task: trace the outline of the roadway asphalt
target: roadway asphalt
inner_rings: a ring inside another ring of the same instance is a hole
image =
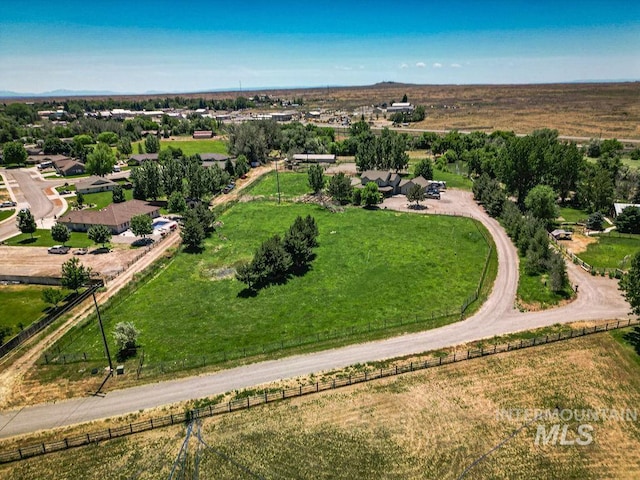
[[[514,308],[518,276],[518,261],[517,252],[499,224],[476,205],[469,192],[448,190],[441,201],[429,201],[426,213],[458,214],[477,218],[485,224],[494,238],[499,260],[498,274],[490,297],[476,314],[466,320],[428,331],[314,353],[295,356],[243,366],[210,374],[108,392],[104,397],[88,397],[0,412],[0,437],[6,437],[120,415],[182,401],[201,398],[265,383],[367,362],[403,356],[465,343],[508,333],[574,321],[628,318],[629,307],[618,291],[616,281],[601,277],[593,277],[573,264],[567,265],[571,281],[580,286],[578,299],[562,307],[538,312],[521,313]],[[406,199],[397,197],[384,202],[387,208],[407,210]]]

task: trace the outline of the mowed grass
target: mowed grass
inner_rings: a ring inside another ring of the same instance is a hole
[[[106,192],[101,192],[86,194],[83,195],[85,205],[96,205],[90,208],[96,210],[100,210],[113,203],[113,193],[110,191],[104,191]],[[123,189],[125,200],[133,200],[133,190],[129,189]]]
[[[166,139],[160,139],[161,150],[167,149],[170,146],[181,149],[184,155],[194,155],[197,153],[215,153],[228,154],[227,142],[217,139],[203,139],[195,140],[190,137],[185,137],[174,140]],[[137,153],[138,149],[137,145],[141,143],[144,149],[144,141],[133,142],[132,146],[134,154]]]
[[[350,208],[341,213],[331,213],[316,205],[252,202],[237,204],[218,219],[225,225],[208,242],[202,255],[180,253],[165,270],[103,313],[106,331],[111,331],[118,321],[132,321],[141,332],[139,343],[144,347],[146,363],[262,346],[280,340],[314,335],[318,332],[404,319],[430,318],[432,313],[455,312],[478,285],[488,250],[488,246],[473,221],[465,218],[427,216]],[[314,215],[319,227],[319,246],[310,271],[302,277],[293,277],[284,285],[276,285],[262,290],[255,296],[243,297],[244,285],[234,279],[232,269],[244,261],[249,261],[259,244],[273,234],[284,234],[297,215]],[[92,328],[74,332],[60,342],[66,352],[86,351],[99,357],[102,351],[100,340]],[[426,320],[423,328],[430,328]]]
[[[14,214],[15,210],[16,209],[8,209],[6,210],[0,210],[0,222],[10,217]]]
[[[20,325],[24,328],[42,316],[49,305],[42,300],[42,291],[48,287],[33,285],[5,285],[0,287],[0,326],[7,326],[11,328],[12,332],[10,337],[20,332]]]
[[[447,188],[455,188],[470,191],[474,183],[467,177],[450,172],[434,169],[434,180],[442,181],[446,181]]]
[[[308,173],[278,172],[277,177],[275,172],[271,172],[266,175],[258,182],[248,187],[243,193],[257,197],[263,197],[267,199],[277,200],[278,196],[278,184],[280,193],[281,200],[290,200],[308,193],[312,193],[312,190],[308,183]]]
[[[589,244],[586,251],[579,254],[580,258],[590,265],[599,268],[617,268],[628,269],[630,258],[640,251],[640,235],[618,235],[614,233],[612,234],[603,234],[597,236],[598,240],[596,243]]]
[[[535,445],[538,424],[549,432],[554,421],[534,422],[521,429],[527,420],[498,415],[500,411],[519,409],[554,409],[558,405],[567,410],[600,409],[634,409],[640,401],[640,364],[635,351],[616,342],[608,333],[601,334],[431,369],[266,405],[202,420],[201,438],[226,458],[206,448],[200,450],[199,478],[329,478],[344,479],[367,478],[456,479],[477,459],[504,440],[504,444],[470,469],[464,479],[507,478],[565,479],[636,478],[640,475],[640,455],[637,448],[640,431],[639,422],[607,420],[588,422],[593,428],[593,442],[588,445]],[[0,466],[0,476],[17,480],[37,478],[134,478],[145,479],[166,478],[186,435],[184,426],[175,426]],[[188,479],[194,471],[196,442],[189,447]],[[568,440],[575,439],[578,422],[568,422]],[[38,437],[23,440],[24,444],[38,444]],[[568,382],[567,365],[572,365]]]
[[[6,241],[6,244],[10,246],[27,246],[48,247],[60,244],[61,243],[52,239],[51,231],[46,229],[37,229],[32,238],[30,234],[20,234],[11,238]],[[65,245],[75,248],[82,247],[88,247],[94,244],[92,241],[88,239],[87,234],[82,232],[71,232],[70,240]]]
[[[567,207],[561,207],[559,210],[559,215],[558,220],[569,223],[581,223],[586,221],[589,215],[586,211],[578,209]]]

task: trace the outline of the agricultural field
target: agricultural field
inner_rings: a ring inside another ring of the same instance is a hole
[[[579,254],[579,256],[583,261],[596,268],[617,268],[626,269],[629,265],[630,258],[640,251],[640,235],[622,234],[613,233],[592,236],[598,241],[588,245],[586,251]]]
[[[344,330],[408,319],[425,319],[423,329],[431,328],[454,320],[456,316],[431,320],[432,315],[457,312],[464,301],[478,286],[489,248],[481,232],[482,226],[467,218],[413,215],[381,210],[373,211],[349,207],[335,214],[316,205],[254,201],[239,203],[220,216],[222,227],[208,240],[203,254],[179,254],[159,273],[132,294],[118,298],[102,314],[108,331],[119,321],[132,320],[141,331],[139,342],[144,348],[146,362],[174,360],[195,355],[212,355],[244,348],[258,348],[266,344],[308,336],[331,330]],[[275,232],[282,235],[297,216],[314,215],[319,227],[319,246],[309,272],[301,277],[291,277],[286,283],[261,290],[255,295],[247,295],[244,285],[233,278],[234,267],[251,258],[258,245]],[[61,349],[68,352],[87,352],[93,357],[101,358],[102,346],[92,329],[82,329],[60,340]],[[250,193],[269,192],[274,177],[268,177]],[[290,176],[293,186],[302,176],[281,175],[284,185],[288,185]],[[198,299],[185,303],[185,298]]]
[[[547,420],[527,424],[522,418],[499,414],[510,409],[635,409],[640,401],[640,362],[624,331],[616,331],[441,367],[280,402],[203,420],[199,432],[204,444],[197,443],[198,426],[194,427],[185,466],[192,473],[197,462],[201,478],[426,478],[455,479],[484,454],[502,444],[469,470],[465,478],[532,478],[543,479],[570,478],[636,478],[640,473],[640,455],[637,450],[640,428],[638,421],[590,420],[593,442],[586,445],[535,444],[538,424],[549,430],[555,421]],[[176,426],[0,466],[0,474],[16,480],[50,476],[58,478],[159,478],[168,476],[185,437],[185,426]],[[579,421],[568,421],[568,438],[574,439]],[[567,381],[567,364],[571,365],[571,381]]]

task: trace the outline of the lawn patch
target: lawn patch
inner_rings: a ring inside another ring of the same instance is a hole
[[[15,213],[15,209],[9,209],[7,210],[0,210],[0,221],[2,221],[10,217]]]
[[[23,246],[46,247],[51,247],[60,243],[52,239],[51,230],[43,229],[37,229],[32,238],[30,234],[20,234],[11,238],[6,241],[6,244],[10,246]],[[87,238],[87,234],[82,232],[71,232],[71,236],[69,241],[65,245],[75,248],[92,246],[93,242]]]
[[[578,255],[583,261],[592,266],[598,268],[613,268],[627,269],[630,258],[640,250],[640,235],[611,233],[593,236],[598,239],[597,243],[589,244],[586,251]]]
[[[41,298],[42,292],[47,287],[34,285],[6,285],[0,287],[0,321],[0,327],[7,326],[11,328],[12,332],[10,336],[17,334],[22,329],[28,326],[43,315],[48,306]]]
[[[311,188],[308,183],[308,175],[305,173],[279,172],[277,176],[275,172],[271,172],[266,175],[258,182],[248,187],[245,191],[246,194],[256,197],[263,197],[270,200],[277,200],[278,196],[278,182],[279,184],[280,194],[281,200],[290,200],[312,192]]]

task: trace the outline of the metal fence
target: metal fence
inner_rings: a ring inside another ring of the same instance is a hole
[[[490,355],[543,345],[640,324],[638,319],[628,319],[615,321],[599,325],[521,340],[461,351],[455,351],[448,355],[415,362],[407,362],[354,375],[336,377],[328,381],[319,382],[288,389],[270,389],[256,395],[243,396],[224,403],[217,403],[191,410],[181,414],[173,414],[94,432],[86,433],[56,441],[38,443],[6,451],[0,452],[0,463],[6,463],[111,439],[122,437],[167,426],[186,423],[196,418],[205,418],[287,399],[339,388],[373,380],[464,361]]]
[[[79,294],[73,294],[69,296],[66,304],[52,312],[42,319],[32,324],[7,342],[0,346],[0,358],[2,358],[34,335],[36,334],[93,294],[97,289],[101,288],[104,284],[102,280],[91,280],[90,286],[83,292]]]

